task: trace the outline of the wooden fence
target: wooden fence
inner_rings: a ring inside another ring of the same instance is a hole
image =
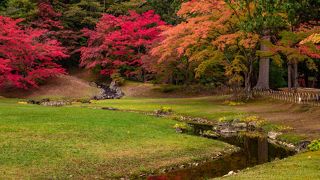
[[[280,91],[276,91],[272,90],[264,91],[254,90],[253,92],[254,96],[258,96],[269,97],[273,99],[289,102],[300,104],[305,104],[315,106],[320,106],[320,93],[318,92],[300,92]]]
[[[277,91],[273,90],[253,90],[253,96],[257,97],[258,96],[267,97],[278,100],[288,102],[299,104],[303,104],[315,106],[320,106],[320,91],[306,91],[306,92],[302,90],[298,91],[294,91],[282,90]],[[244,93],[244,89],[242,88],[235,88],[222,87],[215,89],[216,93],[214,94],[223,95],[232,95],[230,94],[236,95],[240,95]]]

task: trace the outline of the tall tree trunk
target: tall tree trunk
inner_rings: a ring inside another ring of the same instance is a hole
[[[298,62],[296,62],[293,64],[294,72],[294,88],[298,88],[299,87],[298,78]]]
[[[259,62],[259,75],[257,85],[254,87],[257,89],[261,89],[265,90],[266,89],[270,89],[269,84],[269,80],[270,62],[270,58],[261,58]],[[261,44],[260,50],[261,49],[263,51],[267,51],[268,49],[269,48],[265,45]],[[271,41],[270,36],[264,36],[263,39],[269,41]]]
[[[292,86],[293,82],[292,84],[292,64],[290,61],[288,64],[288,89],[291,90]]]
[[[253,66],[253,61],[248,62],[250,63],[249,66],[249,70],[245,75],[245,90],[246,96],[248,100],[253,98],[253,96],[251,87],[252,83],[251,85],[252,76]]]

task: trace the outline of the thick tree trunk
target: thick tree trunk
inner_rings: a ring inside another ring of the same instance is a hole
[[[291,90],[293,82],[292,84],[292,64],[290,63],[288,63],[288,89]]]
[[[293,65],[294,71],[294,77],[293,75],[294,81],[294,88],[298,88],[299,87],[298,78],[298,64],[296,61]]]
[[[268,58],[261,58],[259,62],[259,75],[257,85],[256,84],[255,89],[261,89],[265,90],[266,89],[270,89],[269,86],[269,79],[270,63],[270,59]],[[261,48],[259,48],[263,51],[267,51],[268,49],[268,47],[262,44],[261,43]],[[263,39],[269,41],[270,41],[270,36],[264,36]]]
[[[245,92],[247,99],[252,99],[253,97],[251,83],[252,78],[253,64],[251,60],[250,62],[249,69],[248,73],[245,74]]]
[[[296,62],[292,63],[288,63],[288,88],[290,89],[294,88],[298,88],[299,87],[298,76],[298,63]]]
[[[245,91],[246,99],[248,100],[253,98],[253,96],[251,86],[251,77],[248,73],[246,76],[245,74]]]

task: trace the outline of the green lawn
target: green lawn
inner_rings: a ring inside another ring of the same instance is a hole
[[[117,100],[109,100],[97,101],[91,105],[93,106],[110,107],[122,109],[127,110],[150,111],[154,111],[159,109],[162,107],[167,107],[173,109],[174,113],[184,115],[196,117],[200,117],[207,118],[211,120],[216,120],[222,117],[231,118],[237,116],[242,113],[231,106],[225,105],[223,103],[226,97],[222,96],[214,96],[212,97],[188,98],[128,98]]]
[[[218,152],[231,147],[221,142],[187,135],[176,134],[172,127],[176,122],[168,119],[151,117],[135,113],[108,111],[93,108],[96,107],[113,107],[127,110],[154,111],[163,106],[172,108],[178,114],[206,118],[215,120],[221,117],[233,117],[242,113],[232,106],[223,105],[223,97],[206,97],[204,98],[158,99],[134,98],[129,98],[118,100],[97,101],[89,105],[76,105],[69,107],[58,108],[18,104],[18,100],[0,99],[0,179],[53,179],[84,179],[103,178],[124,176],[130,174],[137,174],[169,166],[188,162],[205,158]],[[235,176],[228,177],[228,179],[320,179],[320,152],[309,152],[283,160],[262,165],[243,171]],[[89,106],[89,108],[82,108],[76,106]]]
[[[177,134],[172,127],[176,122],[167,119],[151,117],[133,113],[116,112],[94,109],[75,107],[64,107],[58,108],[18,104],[16,100],[0,99],[0,179],[66,179],[71,178],[75,179],[84,178],[88,179],[113,177],[153,170],[168,166],[206,158],[230,146],[217,141],[187,135]]]
[[[297,155],[284,160],[274,162],[262,165],[243,171],[235,176],[231,176],[226,178],[221,178],[219,179],[233,180],[237,180],[242,179],[240,180],[256,179],[254,180],[260,179],[271,180],[275,179],[280,180],[302,180],[300,179],[309,180],[313,180],[320,179],[320,151],[315,152],[310,152]]]

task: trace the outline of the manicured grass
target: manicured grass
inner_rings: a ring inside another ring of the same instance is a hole
[[[241,179],[245,180],[252,179],[262,179],[269,180],[273,179],[282,180],[302,180],[300,179],[311,180],[320,179],[320,151],[315,152],[309,152],[297,155],[284,160],[274,162],[262,165],[249,169],[245,170],[240,173],[236,175],[225,178],[220,179],[234,180],[232,179],[237,180]]]
[[[97,106],[112,107],[127,110],[152,111],[158,110],[162,107],[167,107],[173,109],[174,113],[184,115],[196,117],[200,117],[207,118],[211,120],[217,120],[222,117],[230,118],[239,116],[239,115],[243,114],[235,108],[231,106],[225,105],[223,103],[226,97],[222,96],[214,96],[212,97],[188,98],[128,98],[117,100],[111,100],[97,101],[91,105],[93,106]]]
[[[241,108],[225,105],[223,103],[225,97],[205,97],[201,98],[179,98],[175,99],[145,98],[129,98],[118,100],[97,101],[90,105],[80,104],[89,108],[81,108],[76,105],[71,107],[55,108],[17,104],[17,100],[0,99],[0,179],[20,178],[46,179],[50,178],[67,179],[72,178],[76,179],[85,178],[89,179],[98,178],[118,177],[130,174],[137,174],[176,164],[179,164],[207,157],[230,146],[220,142],[176,133],[172,127],[176,122],[167,119],[150,117],[135,113],[104,111],[93,107],[113,107],[127,110],[152,111],[165,107],[171,107],[175,113],[191,116],[202,117],[215,120],[221,117],[230,118],[240,116],[242,112]],[[320,179],[320,152],[309,152],[286,159],[258,166],[241,172],[235,176],[228,177],[225,179]],[[243,106],[256,106],[261,102],[254,102]]]
[[[18,104],[16,100],[0,99],[0,179],[86,179],[116,177],[145,172],[164,167],[205,158],[218,152],[231,147],[221,142],[187,135],[177,134],[172,127],[176,122],[167,119],[151,117],[133,113],[116,112],[94,109],[75,107],[63,107],[59,108],[30,105]],[[206,107],[194,102],[186,107],[182,106],[179,110],[193,111],[192,104],[197,108]],[[130,106],[137,106],[144,101],[134,102]],[[152,100],[144,100],[148,103],[152,103]],[[159,107],[155,103],[154,107]]]

